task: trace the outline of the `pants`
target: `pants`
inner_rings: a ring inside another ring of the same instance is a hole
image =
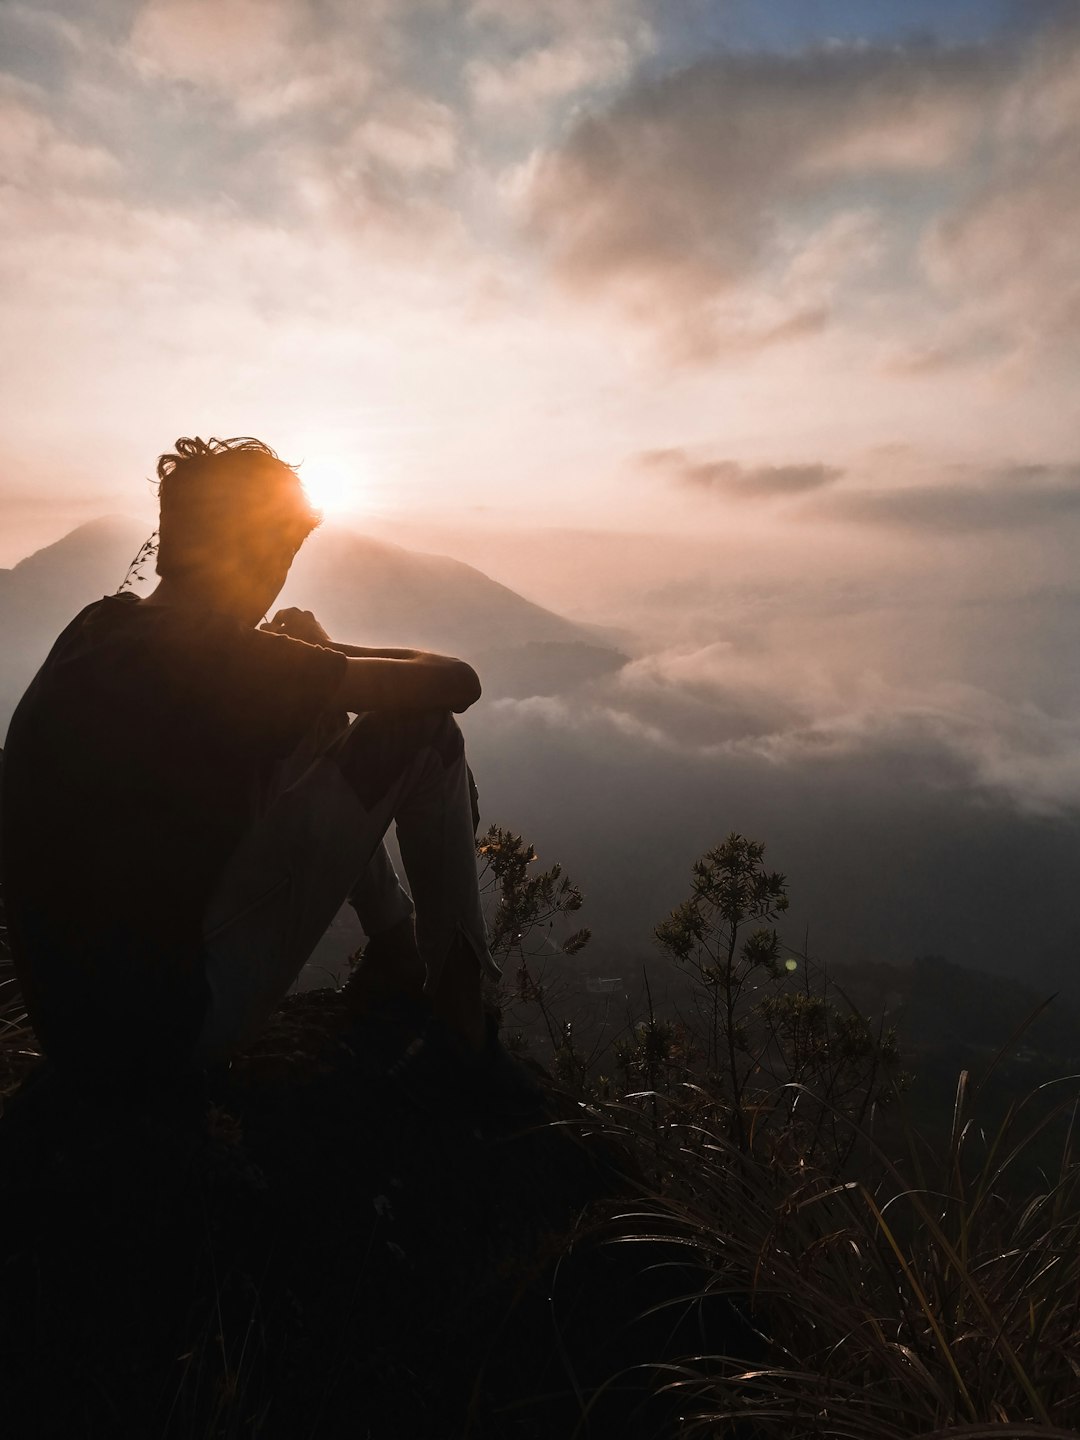
[[[350,899],[369,938],[415,913],[417,945],[427,970],[426,989],[435,988],[446,954],[460,936],[470,945],[484,973],[497,979],[501,972],[489,953],[479,895],[475,855],[475,797],[460,731],[449,711],[390,711],[362,714],[350,725],[340,716],[326,716],[267,785],[262,814],[230,859],[203,918],[204,959],[211,1000],[198,1044],[198,1063],[216,1063],[254,1038],[290,987],[344,901]],[[393,819],[412,898],[402,887],[382,840]]]

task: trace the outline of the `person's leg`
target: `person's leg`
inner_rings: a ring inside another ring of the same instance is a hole
[[[482,992],[483,977],[498,978],[500,972],[489,954],[476,874],[475,837],[478,821],[475,784],[465,760],[462,734],[448,711],[424,717],[419,723],[430,737],[429,783],[412,783],[402,794],[395,808],[398,844],[416,908],[416,943],[426,971],[425,991],[435,1012],[475,1050],[483,1047],[486,1031]],[[371,764],[371,753],[346,747],[341,760],[342,769],[366,798],[370,777],[391,774],[395,764],[392,753]],[[387,738],[396,744],[396,722]]]
[[[416,1000],[422,996],[425,974],[423,963],[416,948],[411,899],[401,885],[383,840],[379,843],[370,862],[347,897],[368,939],[352,987],[357,1008],[362,1008],[362,993],[366,993],[370,1004],[398,996]],[[347,712],[324,711],[293,752],[279,766],[267,784],[263,799],[264,807],[268,809],[284,791],[297,782],[316,761],[347,737],[351,722]]]
[[[278,798],[232,857],[204,920],[204,948],[212,1001],[198,1049],[204,1062],[223,1057],[252,1038],[287,990],[346,895],[353,893],[365,927],[386,928],[406,921],[411,903],[377,858],[383,833],[396,815],[399,842],[416,905],[417,938],[433,1005],[451,1021],[458,1011],[480,1013],[480,976],[500,973],[489,955],[477,886],[469,779],[460,732],[448,712],[400,712],[362,716]],[[383,881],[369,885],[367,871],[374,856]],[[471,1041],[473,1028],[467,1019],[459,1027]]]
[[[449,724],[440,742],[445,778],[439,787],[414,786],[405,794],[396,811],[398,845],[416,908],[416,940],[426,968],[425,991],[436,1014],[474,1050],[483,1048],[486,1032],[482,987],[484,974],[497,978],[499,971],[490,957],[477,880],[475,842],[476,823],[475,788],[465,760],[463,739],[457,725],[448,717]]]
[[[400,884],[384,842],[380,842],[371,861],[348,897],[367,938],[347,986],[351,1008],[358,1014],[375,1006],[399,999],[415,1004],[423,1004],[426,969],[416,943],[413,903]]]
[[[428,1003],[434,1013],[465,1039],[472,1049],[481,1047],[487,1035],[481,982],[477,977],[484,969],[467,940],[455,943],[443,957],[441,973],[433,973],[429,985],[427,967],[418,947],[411,903],[408,916],[400,919],[400,883],[383,843],[349,898],[369,940],[346,987],[351,1008],[358,1014],[398,999],[414,1004]],[[411,835],[424,832],[425,818],[406,816],[406,844],[413,875],[423,880],[425,869],[423,858],[412,855]],[[471,771],[466,769],[473,839],[479,826],[478,794]],[[425,914],[430,909],[424,896]]]

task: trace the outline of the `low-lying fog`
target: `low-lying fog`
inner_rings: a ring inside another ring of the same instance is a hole
[[[1017,526],[1002,478],[947,482],[918,496],[887,490],[804,496],[761,515],[737,514],[726,530],[711,514],[695,534],[501,530],[493,524],[389,523],[360,541],[329,525],[303,551],[281,600],[312,607],[345,640],[453,647],[476,663],[487,683],[484,699],[463,721],[481,791],[484,818],[523,832],[539,846],[542,862],[561,860],[589,897],[582,918],[597,936],[581,963],[611,969],[649,957],[651,927],[686,891],[691,861],[733,828],[767,841],[769,862],[788,873],[793,902],[783,932],[822,957],[904,960],[926,953],[1073,988],[1080,929],[1074,878],[1080,856],[1080,730],[1071,554],[1079,533],[1066,479],[1045,475],[1018,481],[1048,492],[1047,515]],[[0,577],[0,606],[9,642],[0,674],[7,714],[54,634],[81,604],[116,585],[142,534],[120,520],[87,528]],[[455,556],[499,582],[431,555]]]

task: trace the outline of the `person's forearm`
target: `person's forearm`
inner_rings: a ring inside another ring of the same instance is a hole
[[[417,655],[413,660],[367,654],[347,656],[346,672],[331,708],[340,706],[351,713],[372,710],[399,709],[448,709],[461,714],[480,698],[481,686],[475,671],[465,662],[450,657]]]
[[[261,630],[281,634],[340,653],[348,658],[406,660],[429,660],[436,661],[452,658],[435,655],[419,650],[404,648],[379,648],[350,645],[333,641],[312,612],[293,607],[277,611],[270,622],[259,626]]]
[[[335,641],[326,640],[319,642],[323,648],[331,649],[350,658],[365,658],[411,660],[433,658],[429,653],[411,649],[391,648],[375,648],[342,644]]]

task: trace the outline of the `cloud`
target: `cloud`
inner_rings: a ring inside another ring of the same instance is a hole
[[[1037,34],[994,114],[989,163],[979,167],[979,181],[932,222],[922,244],[924,270],[940,296],[962,309],[965,331],[978,324],[994,327],[1002,344],[1025,354],[1054,349],[1080,340],[1080,282],[1072,240],[1080,224],[1080,191],[1075,160],[1080,138],[1080,26],[1073,18]]]
[[[116,156],[104,148],[66,133],[48,114],[29,100],[13,82],[0,80],[0,183],[11,189],[47,194],[54,187],[77,192],[108,186],[121,174],[121,166]]]
[[[290,55],[300,45],[304,7],[289,0],[218,0],[210,8],[196,0],[147,0],[136,13],[129,40],[130,54],[136,65],[151,80],[181,81],[203,90],[215,89],[239,99],[253,87],[275,91],[286,80]]]
[[[1080,141],[1080,22],[1064,17],[1027,37],[951,49],[925,44],[836,46],[793,54],[719,55],[660,78],[638,78],[612,104],[584,116],[564,140],[535,155],[520,189],[524,231],[546,257],[555,280],[575,299],[609,306],[660,341],[662,358],[702,365],[841,328],[861,341],[867,361],[891,377],[910,380],[1009,358],[1032,361],[1080,342],[1080,281],[1071,241],[1080,225],[1080,189],[1074,160]],[[881,354],[882,330],[892,338]]]
[[[611,84],[628,76],[634,57],[633,45],[618,36],[598,35],[569,38],[531,48],[514,58],[488,57],[475,59],[467,66],[466,77],[473,105],[492,116],[525,124],[539,106],[584,91]]]
[[[639,0],[590,0],[586,6],[579,0],[467,0],[465,11],[468,21],[479,29],[486,26],[518,41],[525,39],[531,41],[576,35],[637,35],[640,39],[650,32],[648,16],[649,4]]]
[[[378,428],[388,495],[403,469],[444,497],[525,511],[539,493],[579,524],[604,523],[617,504],[622,525],[779,530],[799,508],[840,501],[857,478],[851,457],[878,438],[909,437],[942,454],[1067,454],[1066,366],[1009,407],[1008,381],[977,390],[1006,322],[1041,282],[1011,250],[994,260],[987,247],[1009,228],[973,219],[1006,179],[1001,157],[1016,152],[1015,184],[1028,157],[1061,148],[1057,190],[1068,189],[1069,70],[1064,58],[1005,39],[977,49],[868,45],[779,54],[714,54],[674,73],[669,25],[646,0],[542,1],[340,0],[108,0],[89,8],[55,0],[63,25],[19,27],[5,63],[23,63],[23,82],[4,93],[0,158],[15,181],[3,262],[9,376],[30,450],[36,393],[54,396],[74,432],[99,418],[122,442],[129,425],[104,393],[160,391],[161,409],[193,407],[220,394],[247,408],[269,389],[334,430],[333,406]],[[619,467],[611,436],[632,454],[684,442],[665,483]],[[1030,329],[1030,345],[1069,315],[1069,264],[1063,248],[1056,284],[1063,303]],[[53,425],[64,471],[76,446]],[[1035,496],[1047,514],[1069,499]],[[674,365],[657,372],[655,342]],[[43,60],[45,29],[59,36]]]
[[[636,318],[663,329],[695,315],[699,331],[711,322],[721,350],[731,332],[739,339],[766,341],[807,309],[830,309],[835,283],[881,261],[882,226],[874,206],[851,205],[852,184],[887,180],[910,188],[970,161],[987,128],[987,103],[1002,92],[1006,69],[1001,55],[988,48],[947,50],[926,46],[875,48],[853,45],[788,56],[769,54],[712,57],[670,76],[637,82],[606,111],[585,116],[565,141],[535,159],[524,205],[526,231],[546,254],[557,279],[576,295],[613,298]],[[747,324],[742,310],[764,297],[739,291],[770,288],[794,292],[767,323]],[[698,343],[699,358],[709,355],[709,346]]]
[[[1080,812],[1080,721],[1075,714],[1057,713],[1027,699],[1012,699],[957,679],[900,684],[868,671],[849,685],[838,685],[795,657],[748,653],[722,645],[652,655],[597,683],[585,695],[494,702],[493,711],[502,722],[540,724],[547,730],[581,736],[597,747],[632,743],[669,756],[726,766],[751,763],[787,773],[793,782],[825,769],[849,776],[857,769],[883,778],[903,776],[917,788],[986,798],[1028,816],[1063,816]]]
[[[1021,814],[1059,817],[1080,810],[1080,719],[1050,714],[1029,701],[1014,703],[975,687],[948,682],[921,692],[885,691],[871,704],[819,719],[809,726],[742,740],[725,747],[728,753],[750,752],[784,766],[842,762],[876,756],[880,762],[902,763],[912,774],[923,773],[923,783],[946,784],[957,791],[982,792],[1010,802]]]
[[[658,473],[671,482],[701,493],[747,500],[786,498],[801,495],[827,487],[844,475],[841,468],[820,463],[746,466],[732,460],[698,460],[683,448],[674,447],[643,451],[637,458],[639,465],[648,472]]]
[[[125,54],[140,76],[192,119],[209,108],[218,127],[232,123],[257,131],[320,142],[336,142],[357,134],[364,124],[372,128],[372,146],[390,162],[399,156],[407,173],[428,168],[428,157],[437,152],[439,168],[447,168],[454,152],[445,149],[445,136],[451,128],[449,108],[415,84],[408,30],[427,14],[437,18],[440,0],[369,0],[363,5],[314,5],[305,0],[217,0],[209,7],[200,0],[145,0],[131,27]]]
[[[448,106],[429,97],[400,92],[375,115],[360,122],[350,138],[359,153],[401,175],[417,176],[427,172],[447,173],[454,168],[458,153],[459,131],[457,117]]]
[[[1041,527],[1080,517],[1080,464],[1074,465],[1030,465],[1003,467],[987,475],[962,481],[851,490],[825,497],[810,513],[818,517],[837,518],[903,530],[958,536]]]
[[[694,756],[629,735],[606,716],[578,714],[577,728],[561,728],[555,715],[509,709],[482,715],[480,706],[467,729],[485,815],[525,830],[547,862],[557,857],[584,888],[599,955],[651,966],[647,938],[659,918],[688,892],[691,861],[733,828],[767,842],[769,861],[787,873],[793,905],[782,931],[788,940],[828,961],[882,959],[908,963],[915,954],[941,954],[961,963],[1016,974],[1019,967],[1050,989],[1076,985],[1077,918],[1072,901],[1080,828],[1075,817],[1021,814],[1005,793],[970,787],[970,768],[932,738],[910,754],[894,743],[807,761],[772,761],[750,751]]]

